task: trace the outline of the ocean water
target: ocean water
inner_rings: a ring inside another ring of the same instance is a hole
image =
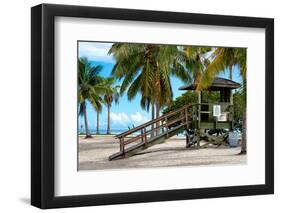
[[[110,133],[116,135],[114,134],[118,135],[116,134],[121,134],[121,133],[126,131],[130,129],[112,129],[111,128]],[[107,133],[107,129],[99,129],[99,133],[101,134],[105,134]],[[84,133],[85,133],[85,129],[83,128],[84,129],[79,128],[78,131],[79,134]],[[96,129],[90,128],[90,133],[92,134],[96,134]]]
[[[111,129],[110,132],[112,135],[117,135],[129,130],[128,128],[123,128],[125,129]],[[85,129],[83,128],[79,128],[78,130],[78,134],[85,134]],[[104,128],[100,129],[99,130],[99,134],[105,134],[107,133],[107,129],[102,129]],[[94,128],[90,128],[90,133],[92,134],[96,134],[96,129]],[[132,134],[134,136],[140,135],[141,133],[141,131],[137,131]],[[185,137],[185,134],[184,133],[180,133],[176,135],[180,137]]]

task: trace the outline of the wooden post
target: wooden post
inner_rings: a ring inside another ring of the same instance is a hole
[[[233,102],[233,94],[231,89],[230,91],[230,103],[232,106]]]
[[[144,137],[143,129],[141,129],[141,142],[143,142],[144,141],[143,137]]]
[[[186,133],[186,148],[189,148],[190,146],[189,142],[190,142],[189,136],[187,132]]]
[[[162,118],[161,123],[161,129],[162,133],[164,133],[164,129],[163,126],[164,120]]]
[[[218,117],[216,115],[215,120],[215,129],[217,129]]]
[[[197,132],[195,133],[197,137],[197,148],[200,148],[200,143],[201,131],[203,130],[199,129],[201,130],[197,130]]]
[[[185,117],[186,127],[188,130],[188,111],[186,107],[185,109]]]
[[[124,146],[124,136],[122,136],[120,140],[120,151],[123,155],[124,153],[124,149],[125,151]]]
[[[144,129],[144,139],[145,143],[147,143],[147,139],[146,126]]]
[[[167,121],[167,117],[165,117],[165,122],[166,134],[166,138],[168,138],[168,130]]]

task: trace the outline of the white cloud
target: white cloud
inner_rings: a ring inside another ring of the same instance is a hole
[[[111,115],[111,119],[114,123],[123,124],[124,124],[124,125],[130,121],[129,117],[126,113],[122,112],[120,113],[116,113],[112,112]]]
[[[115,124],[126,126],[129,125],[135,125],[135,126],[148,121],[147,117],[142,115],[140,112],[136,112],[133,114],[129,115],[123,112],[119,113],[116,113],[112,112],[111,115],[111,121]]]
[[[112,43],[108,43],[92,42],[79,42],[79,57],[86,57],[91,61],[102,61],[111,63],[115,63],[114,58],[110,55],[108,55],[108,52],[112,45]]]
[[[139,112],[135,112],[137,113],[133,114],[130,116],[131,118],[132,123],[143,123],[147,121],[147,120],[148,119]]]

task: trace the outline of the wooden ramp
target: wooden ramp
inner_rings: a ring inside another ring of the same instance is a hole
[[[190,123],[190,111],[191,105],[187,105],[179,109],[166,114],[156,119],[150,121],[139,126],[129,130],[116,136],[119,140],[120,146],[120,151],[110,156],[109,155],[109,160],[113,160],[132,156],[141,151],[156,144],[164,143],[166,139],[171,137],[175,135],[181,131],[188,128]]]

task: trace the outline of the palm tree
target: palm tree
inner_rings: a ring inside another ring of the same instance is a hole
[[[243,117],[243,132],[241,148],[241,154],[245,154],[247,146],[246,145],[246,122],[247,118],[246,113],[246,74],[247,70],[246,61],[246,49],[244,48],[217,48],[213,53],[212,57],[213,59],[210,63],[206,68],[203,73],[198,87],[201,89],[207,88],[212,82],[216,75],[217,76],[220,72],[224,72],[224,70],[228,68],[229,70],[230,75],[229,76],[231,80],[232,78],[232,66],[237,65],[239,69],[239,73],[242,78],[243,83],[242,84],[242,92],[244,101],[244,105],[245,111]]]
[[[238,63],[240,70],[240,75],[242,78],[243,82],[242,87],[243,100],[244,110],[245,108],[243,115],[243,124],[241,150],[240,154],[246,154],[247,152],[247,111],[247,92],[246,87],[247,83],[246,79],[247,67],[247,55],[246,50],[245,48],[241,48],[237,50],[236,55],[236,56],[239,60],[238,59]]]
[[[229,72],[229,79],[232,80],[232,69],[235,64],[238,64],[239,60],[239,58],[237,58],[237,48],[216,48],[216,49],[213,53],[213,55],[212,55],[215,59],[216,60],[220,61],[221,64],[226,67],[228,66]]]
[[[219,47],[221,48],[216,48],[213,52],[210,57],[211,58],[211,62],[206,68],[199,83],[200,90],[203,89],[207,88],[212,82],[216,75],[217,76],[220,72],[224,72],[227,68],[229,71],[229,79],[232,80],[232,72],[233,66],[238,65],[238,67],[241,62],[241,60],[245,60],[241,56],[241,52],[244,49],[240,48],[225,48]],[[244,70],[240,69],[240,74],[241,76],[246,75],[246,73],[242,73],[243,71]]]
[[[97,113],[96,128],[96,134],[99,134],[99,118],[100,114],[102,111],[102,105],[103,101],[101,97],[99,95],[99,99],[96,101],[100,103],[99,104],[97,107],[99,108],[95,108],[96,113]],[[102,83],[103,85],[103,82]]]
[[[82,101],[79,105],[79,115],[84,117],[85,133],[86,134],[85,138],[87,138],[91,137],[91,135],[89,131],[88,122],[86,108],[86,102],[84,101],[83,103]]]
[[[207,47],[200,47],[189,46],[185,46],[181,47],[182,51],[180,53],[177,59],[180,63],[183,63],[188,71],[192,76],[193,82],[194,84],[198,84],[201,80],[203,73],[205,69],[210,63],[210,61],[207,56],[212,49],[213,48]],[[200,90],[199,88],[196,89]]]
[[[107,114],[107,134],[110,134],[110,109],[114,100],[115,103],[118,103],[119,99],[120,96],[119,91],[120,86],[118,85],[114,85],[114,78],[112,77],[108,77],[110,78],[105,79],[105,84],[108,90],[107,91],[104,96],[104,101],[107,106],[108,111]]]
[[[186,81],[190,79],[190,77],[181,64],[177,63],[176,59],[179,51],[176,45],[137,44],[125,44],[117,43],[112,46],[108,54],[112,54],[116,60],[116,63],[111,73],[119,80],[123,79],[120,89],[121,96],[126,90],[129,101],[135,97],[137,93],[141,93],[141,98],[140,105],[149,112],[150,107],[151,105],[152,119],[154,119],[154,114],[157,118],[160,114],[160,108],[170,103],[173,96],[170,79],[171,75],[178,76],[181,80]]]
[[[84,117],[86,136],[86,138],[91,137],[91,136],[88,125],[87,110],[87,102],[89,102],[97,112],[101,109],[101,102],[100,95],[104,93],[106,90],[106,88],[102,82],[103,82],[103,78],[99,76],[100,71],[102,70],[102,66],[92,66],[89,61],[85,58],[79,58],[78,61],[78,95],[79,111],[79,115]]]

